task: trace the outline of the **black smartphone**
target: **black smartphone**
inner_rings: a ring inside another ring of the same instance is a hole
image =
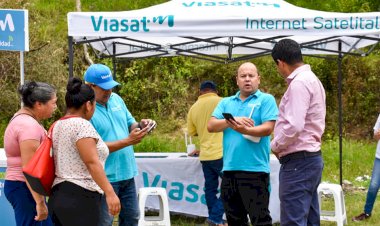
[[[226,120],[232,120],[236,121],[233,116],[229,113],[222,113],[222,114]]]

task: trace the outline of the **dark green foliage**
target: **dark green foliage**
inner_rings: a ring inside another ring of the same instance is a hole
[[[350,57],[345,59],[344,66],[345,64],[344,73],[345,76],[344,81],[344,103],[345,115],[343,121],[345,125],[345,133],[348,135],[366,137],[371,137],[373,133],[373,126],[376,121],[379,112],[380,94],[379,92],[380,88],[380,69],[378,66],[380,62],[379,58],[373,60],[362,58],[354,58]],[[368,127],[363,125],[369,123]]]

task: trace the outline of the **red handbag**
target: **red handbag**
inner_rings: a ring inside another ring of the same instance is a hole
[[[39,146],[31,159],[27,164],[27,165],[23,167],[23,174],[33,190],[38,193],[45,196],[49,196],[51,193],[51,188],[54,181],[55,175],[55,168],[53,156],[52,145],[52,132],[54,127],[57,122],[56,120],[50,128],[48,132],[45,136],[45,138]],[[79,116],[65,116],[59,120],[75,117]]]

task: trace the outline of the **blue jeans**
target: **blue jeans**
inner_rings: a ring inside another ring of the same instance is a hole
[[[317,189],[321,179],[323,167],[323,161],[322,156],[317,156],[307,157],[300,159],[293,159],[281,165],[279,176],[279,192],[281,212],[281,226],[320,226],[320,217],[318,196]]]
[[[4,187],[4,193],[6,197],[11,204],[14,210],[16,222],[17,226],[52,226],[53,224],[49,215],[46,220],[42,221],[35,221],[34,218],[37,214],[36,209],[36,204],[29,189],[28,188],[25,182],[5,180]]]
[[[372,175],[369,188],[367,193],[366,204],[365,202],[364,212],[367,214],[371,214],[373,209],[374,203],[376,199],[377,195],[380,185],[380,159],[375,158],[374,162],[374,166],[372,171]]]
[[[138,203],[135,183],[134,178],[130,179],[117,182],[112,182],[111,184],[116,194],[119,198],[121,203],[121,209],[118,220],[119,222],[119,226],[137,226],[139,218],[140,213]],[[100,220],[98,226],[111,226],[113,221],[113,216],[108,213],[108,208],[104,194],[102,200],[100,216]]]
[[[218,224],[223,223],[223,218],[224,211],[223,204],[220,197],[217,196],[218,192],[219,183],[219,179],[222,175],[223,162],[222,158],[217,160],[207,161],[201,161],[204,176],[205,180],[205,196],[206,202],[208,209],[208,219],[212,222]]]

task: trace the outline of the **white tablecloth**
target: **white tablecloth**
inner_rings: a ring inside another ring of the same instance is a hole
[[[0,167],[5,167],[7,166],[6,162],[6,158],[5,151],[3,148],[0,148]]]
[[[169,200],[169,209],[174,212],[206,217],[208,216],[203,189],[204,187],[204,178],[200,162],[197,157],[187,157],[187,153],[135,153],[136,159],[139,170],[139,176],[135,177],[137,188],[144,187],[162,187],[166,188]],[[278,180],[280,165],[276,157],[271,154],[270,162],[271,172],[270,176],[271,188],[270,202],[269,207],[273,222],[279,222],[280,218],[280,209],[278,193],[279,182]],[[146,205],[148,208],[157,209],[159,204],[156,198],[147,199]]]

